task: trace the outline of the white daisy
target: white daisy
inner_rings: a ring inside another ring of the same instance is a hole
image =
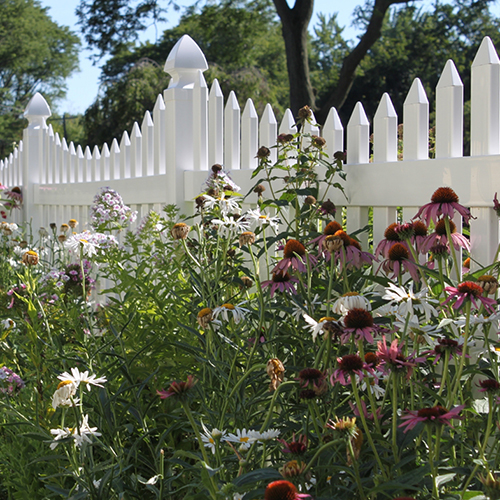
[[[71,369],[71,375],[67,371],[56,377],[65,382],[69,381],[73,383],[77,388],[81,382],[87,385],[87,390],[90,390],[92,385],[100,387],[104,387],[100,384],[107,382],[106,377],[100,377],[98,378],[94,375],[89,376],[89,371],[81,372],[75,367]]]
[[[303,316],[305,320],[309,325],[304,328],[309,328],[314,343],[318,335],[323,333],[323,326],[327,323],[332,322],[336,322],[336,319],[332,317],[325,317],[321,318],[318,322],[308,315],[304,313]]]
[[[101,436],[101,433],[97,432],[97,427],[90,427],[88,423],[88,415],[84,415],[81,425],[78,430],[73,431],[73,435],[75,440],[75,445],[78,447],[82,446],[83,443],[89,443],[87,444],[93,443],[89,436],[97,436],[95,437]]]
[[[74,234],[67,239],[65,244],[68,249],[72,252],[79,253],[81,250],[85,256],[90,257],[97,254],[97,245],[91,241],[90,232],[86,231],[86,232],[78,234]]]
[[[68,428],[65,428],[61,429],[51,429],[50,432],[54,437],[54,441],[50,444],[50,449],[53,450],[56,448],[61,440],[66,439],[72,437],[72,429]]]
[[[249,431],[252,433],[252,437],[254,437],[257,441],[264,442],[269,441],[276,438],[280,435],[280,431],[276,429],[270,429],[261,433],[260,433],[256,431]]]
[[[278,229],[278,225],[281,221],[277,216],[271,216],[261,213],[260,208],[253,210],[248,210],[245,215],[245,217],[249,217],[256,227],[260,227],[269,225],[276,233]]]
[[[252,432],[245,429],[237,429],[235,434],[229,433],[226,438],[226,441],[234,443],[238,443],[245,449],[249,449],[251,445],[255,440],[251,433]]]
[[[405,288],[396,286],[394,283],[390,283],[385,294],[382,298],[389,301],[394,311],[403,317],[410,315],[411,318],[417,313],[425,315],[426,322],[430,320],[431,316],[437,316],[438,314],[437,310],[432,306],[430,302],[436,302],[435,300],[427,298],[427,288],[423,288],[419,293],[413,293],[413,284],[410,284],[408,291]]]
[[[235,323],[238,324],[244,317],[244,313],[248,313],[250,311],[244,308],[239,305],[236,306],[229,303],[227,303],[217,307],[213,310],[213,315],[214,319],[218,319],[217,318],[220,314],[225,321],[229,321],[231,315]]]
[[[246,220],[242,218],[235,220],[233,216],[229,216],[224,215],[222,219],[214,219],[210,222],[218,228],[220,234],[224,237],[230,237],[235,234],[239,234],[243,232],[248,231],[250,227],[250,223]]]
[[[52,397],[52,405],[55,410],[60,406],[72,406],[77,402],[72,398],[76,393],[77,386],[75,384],[72,380],[63,380],[58,386]]]
[[[223,191],[220,196],[216,198],[205,194],[204,197],[204,208],[209,210],[214,208],[219,207],[221,213],[224,217],[231,213],[240,213],[241,209],[237,198],[231,196],[226,198],[225,194]]]
[[[202,422],[203,434],[201,434],[201,438],[204,443],[204,446],[211,449],[212,453],[215,454],[216,450],[216,443],[225,440],[226,436],[226,431],[221,431],[214,427],[210,432]]]
[[[350,310],[355,308],[364,310],[371,311],[371,305],[369,301],[366,297],[360,295],[356,292],[350,292],[343,295],[336,300],[332,307],[332,312],[339,315],[345,316]]]

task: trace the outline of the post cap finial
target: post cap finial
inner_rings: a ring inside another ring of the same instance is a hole
[[[29,121],[28,128],[47,128],[46,122],[46,118],[51,117],[51,111],[49,106],[47,102],[43,96],[38,92],[31,98],[25,110],[24,115]]]

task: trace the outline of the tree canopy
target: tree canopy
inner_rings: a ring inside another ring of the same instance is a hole
[[[49,101],[65,95],[65,79],[78,67],[78,52],[79,38],[66,27],[62,27],[54,22],[36,0],[3,0],[0,10],[0,158],[11,152],[13,142],[17,142],[21,136],[21,132],[25,124],[22,114],[29,100],[36,91],[40,91]]]

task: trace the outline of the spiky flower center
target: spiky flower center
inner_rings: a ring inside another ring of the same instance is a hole
[[[272,282],[275,283],[284,283],[290,281],[290,277],[289,273],[281,274],[283,273],[273,273],[272,278]]]
[[[297,491],[296,487],[288,481],[284,480],[280,480],[270,483],[266,488],[264,496],[264,500],[296,500]]]
[[[389,260],[395,261],[399,261],[401,262],[402,260],[409,259],[409,253],[407,249],[403,244],[399,243],[395,243],[390,249],[388,253],[388,256]]]
[[[430,419],[435,418],[437,418],[448,413],[447,409],[441,406],[438,405],[433,407],[420,409],[417,413],[418,417]]]
[[[298,241],[294,239],[289,239],[291,240],[288,240],[284,248],[284,257],[287,258],[291,258],[295,256],[296,255],[303,256],[306,254],[306,250],[303,244]]]
[[[434,193],[431,198],[432,203],[458,203],[459,199],[456,193],[451,188],[447,187],[439,187]]]
[[[444,236],[447,234],[446,231],[446,224],[445,219],[441,219],[441,221],[440,219],[436,225],[435,230],[435,232],[440,236]],[[455,223],[451,220],[448,219],[450,227],[450,233],[452,234],[457,232]]]
[[[386,240],[391,241],[400,241],[399,237],[396,231],[397,226],[399,225],[396,223],[391,223],[386,229],[384,233],[384,236]]]
[[[373,326],[374,322],[372,315],[364,309],[356,308],[352,308],[346,315],[344,319],[344,324],[346,328],[361,329]]]
[[[497,381],[493,379],[486,379],[479,381],[479,385],[480,385],[482,389],[484,389],[488,391],[493,391],[491,392],[498,391],[500,388],[500,383]]]
[[[373,352],[369,352],[365,353],[365,362],[370,365],[375,366],[377,366],[379,363],[379,358],[377,354]]]
[[[323,232],[324,235],[334,235],[337,231],[342,230],[342,226],[337,221],[333,221],[329,223],[328,223]]]
[[[342,371],[352,372],[361,370],[363,367],[363,361],[359,355],[354,354],[350,354],[342,357],[339,362],[339,366]]]
[[[413,228],[415,236],[426,236],[428,231],[428,229],[424,222],[417,220],[413,222]]]
[[[474,297],[479,297],[481,296],[483,292],[483,288],[478,284],[473,282],[467,281],[460,284],[459,284],[457,288],[459,293],[464,294],[471,295]]]
[[[317,369],[313,368],[305,368],[299,372],[299,378],[300,380],[309,382],[310,381],[316,381],[320,380],[324,378],[324,373],[321,371]]]
[[[207,307],[208,308],[204,308],[198,312],[198,318],[201,318],[212,314],[212,309]]]

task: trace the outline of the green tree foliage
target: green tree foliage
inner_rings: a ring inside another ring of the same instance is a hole
[[[432,111],[435,105],[435,89],[442,71],[448,59],[453,59],[464,84],[465,101],[470,100],[470,83],[471,65],[483,37],[488,35],[497,46],[500,41],[500,20],[494,17],[489,10],[490,1],[457,0],[450,4],[436,3],[431,11],[425,11],[414,6],[407,6],[401,9],[393,10],[391,16],[385,22],[381,38],[362,62],[351,92],[341,113],[347,119],[357,101],[361,101],[369,117],[373,117],[383,92],[388,92],[402,122],[404,100],[414,79],[418,76],[425,87]]]
[[[262,112],[266,103],[271,102],[275,107],[275,111],[279,116],[287,106],[288,92],[284,47],[276,17],[270,3],[264,0],[250,2],[238,1],[228,1],[217,4],[207,4],[199,10],[195,7],[188,8],[177,26],[164,32],[158,43],[124,47],[103,66],[102,89],[98,98],[85,113],[85,125],[88,143],[101,145],[105,142],[109,143],[115,137],[120,138],[124,130],[130,130],[135,120],[141,122],[145,111],[153,108],[158,94],[167,88],[169,76],[163,71],[164,63],[172,48],[183,34],[188,33],[197,43],[206,56],[210,69],[203,73],[209,85],[217,78],[225,95],[234,89],[242,109],[247,98],[252,97],[258,112]]]
[[[64,80],[77,68],[79,38],[67,28],[58,25],[48,16],[46,8],[42,8],[37,0],[2,0],[0,11],[0,157],[3,157],[11,151],[13,143],[20,140],[25,123],[22,114],[28,101],[36,91],[40,91],[48,101],[65,96]]]

